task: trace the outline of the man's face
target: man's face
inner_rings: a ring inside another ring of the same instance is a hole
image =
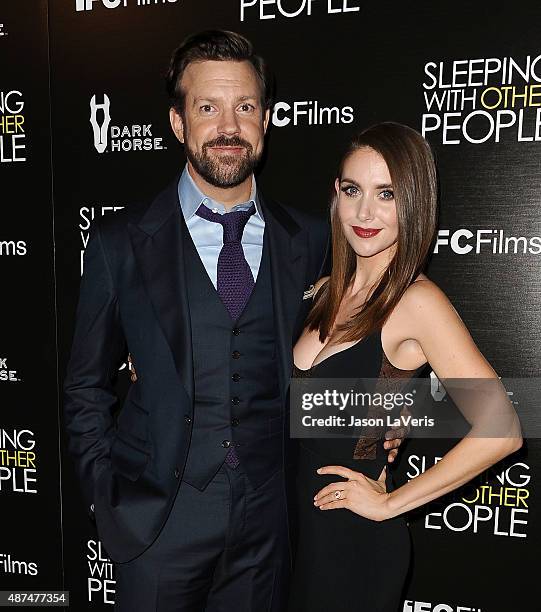
[[[269,118],[269,111],[262,111],[260,86],[255,70],[249,62],[219,61],[205,61],[189,64],[184,73],[180,85],[185,94],[184,116],[179,115],[174,109],[170,110],[171,125],[178,139],[184,143],[187,157],[196,172],[211,185],[222,188],[233,187],[242,183],[250,176],[260,160],[263,151],[264,137]]]

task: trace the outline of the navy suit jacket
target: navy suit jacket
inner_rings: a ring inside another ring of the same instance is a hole
[[[86,251],[72,349],[64,385],[64,416],[69,452],[73,456],[87,507],[94,509],[99,536],[112,560],[122,562],[133,559],[152,543],[167,517],[180,482],[188,451],[193,410],[194,384],[190,322],[182,263],[181,214],[177,191],[178,177],[150,203],[132,205],[117,213],[102,218],[94,224]],[[329,227],[326,221],[265,199],[259,194],[265,219],[271,263],[271,279],[278,346],[280,386],[285,408],[292,365],[292,346],[302,329],[311,301],[303,299],[303,293],[321,276],[329,244]],[[123,405],[115,419],[118,401],[114,388],[115,375],[129,352],[136,356],[137,381],[131,385]],[[285,451],[284,466],[289,461]]]

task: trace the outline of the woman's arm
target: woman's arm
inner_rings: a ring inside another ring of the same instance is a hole
[[[399,317],[407,326],[409,339],[416,341],[439,379],[489,379],[489,386],[498,403],[499,431],[506,431],[498,438],[482,436],[488,422],[490,406],[478,411],[470,406],[464,406],[466,416],[472,425],[471,431],[435,465],[422,474],[390,493],[385,493],[383,473],[378,481],[374,481],[357,472],[338,466],[325,466],[318,473],[335,473],[350,480],[346,482],[334,483],[321,490],[316,497],[315,503],[322,509],[344,507],[374,520],[383,520],[408,511],[456,489],[522,446],[522,440],[518,418],[503,389],[496,374],[478,349],[461,319],[447,298],[435,284],[429,281],[419,281],[412,285],[401,300]],[[338,500],[335,495],[338,490],[343,492]]]

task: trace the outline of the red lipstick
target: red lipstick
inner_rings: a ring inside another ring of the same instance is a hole
[[[356,235],[362,238],[370,238],[375,236],[381,231],[381,227],[380,229],[374,229],[364,228],[360,226],[352,226],[352,228]]]

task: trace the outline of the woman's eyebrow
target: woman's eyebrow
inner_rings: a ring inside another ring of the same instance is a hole
[[[344,182],[350,183],[358,187],[360,187],[359,182],[358,184],[355,180],[344,177],[340,180],[340,184]]]

